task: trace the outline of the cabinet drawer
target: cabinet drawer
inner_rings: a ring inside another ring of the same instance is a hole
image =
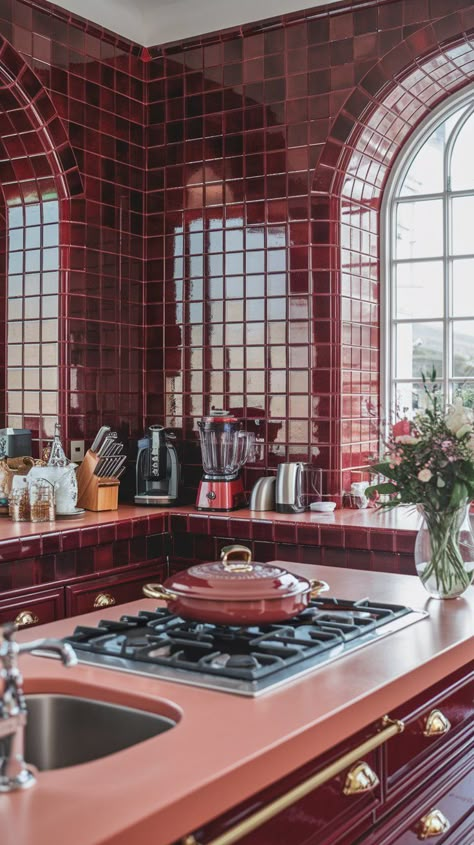
[[[64,617],[64,592],[63,587],[59,588],[17,595],[0,599],[0,623],[15,622],[21,627],[29,627],[50,622]]]
[[[363,793],[349,795],[344,793],[348,772],[354,770],[355,764],[325,783],[277,814],[250,833],[242,835],[237,841],[239,845],[310,845],[353,845],[357,837],[362,835],[373,825],[373,811],[380,803],[380,785]],[[314,766],[312,770],[307,767],[296,776],[289,776],[275,786],[262,792],[249,802],[240,805],[232,811],[208,824],[200,830],[194,832],[195,841],[201,845],[212,842],[218,837],[241,823],[244,819],[265,808],[280,797],[284,798],[290,790],[302,783],[318,771]],[[380,774],[378,752],[371,752],[364,756],[364,760],[376,774]],[[185,837],[180,843],[187,842]]]
[[[386,751],[388,795],[399,786],[406,788],[408,782],[422,768],[423,778],[428,776],[430,767],[439,767],[444,765],[446,754],[467,741],[474,730],[474,671],[465,670],[463,675],[454,675],[451,683],[436,695],[436,687],[428,695],[415,700],[413,709],[409,709],[409,704],[406,711],[397,711],[397,718],[401,718],[405,724],[405,730],[391,742],[387,744]]]
[[[162,569],[157,565],[145,568],[134,568],[127,572],[122,572],[118,574],[85,581],[71,585],[65,587],[66,601],[66,616],[72,616],[89,612],[95,610],[136,600],[143,597],[142,586],[151,580],[156,581],[163,577]]]
[[[471,760],[465,761],[458,776],[448,776],[448,784],[445,789],[437,789],[441,781],[432,780],[429,789],[425,790],[420,798],[411,802],[409,810],[402,808],[399,815],[395,815],[369,838],[362,841],[375,845],[418,845],[422,842],[432,842],[438,845],[474,845],[474,810],[473,806],[474,784],[474,773],[471,756]],[[444,832],[439,826],[443,821],[447,821],[447,828]],[[431,835],[427,834],[431,825]]]

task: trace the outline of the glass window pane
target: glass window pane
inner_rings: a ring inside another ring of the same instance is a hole
[[[439,125],[424,144],[413,161],[404,180],[400,193],[403,196],[419,194],[441,193],[443,189],[443,159],[445,143],[445,123]]]
[[[453,396],[456,397],[458,396],[462,398],[463,404],[467,407],[474,409],[474,380],[470,380],[460,383],[455,383],[453,387]]]
[[[443,284],[443,265],[440,261],[420,262],[412,264],[401,264],[396,266],[396,304],[395,311],[397,318],[442,318],[444,309]]]
[[[442,200],[428,200],[403,203],[398,204],[397,211],[395,257],[399,259],[421,258],[442,255],[443,249],[443,235]]]
[[[421,382],[414,383],[395,383],[395,406],[397,417],[407,416],[410,420],[414,417],[415,413],[426,408],[428,403],[427,395]]]
[[[474,158],[472,154],[474,147],[474,114],[472,114],[463,126],[453,147],[451,163],[451,190],[466,190],[474,188]]]
[[[474,377],[474,321],[454,321],[453,326],[453,375],[456,377]]]
[[[474,213],[474,196],[453,198],[452,203],[452,254],[456,255],[463,254],[474,254],[474,231],[473,227]]]
[[[474,259],[458,259],[453,262],[453,317],[470,316],[474,316]]]
[[[404,379],[419,378],[422,372],[427,373],[434,367],[438,377],[442,377],[443,367],[443,322],[427,322],[425,323],[416,323],[398,324],[396,340],[396,377]]]

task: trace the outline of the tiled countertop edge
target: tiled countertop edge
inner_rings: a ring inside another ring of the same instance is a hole
[[[13,523],[7,516],[0,520],[0,562],[87,547],[134,537],[167,532],[199,534],[256,541],[271,541],[279,543],[347,548],[376,551],[380,550],[398,553],[411,553],[419,519],[413,509],[402,508],[389,512],[381,512],[371,508],[363,510],[338,510],[331,514],[306,513],[285,515],[274,512],[254,512],[244,509],[227,513],[200,513],[192,506],[161,508],[120,505],[117,511],[88,512],[79,520],[58,520],[53,523]]]

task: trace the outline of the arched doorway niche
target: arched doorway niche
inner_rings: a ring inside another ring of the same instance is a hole
[[[4,357],[0,387],[0,413],[2,425],[31,428],[33,434],[34,452],[39,453],[43,442],[52,436],[55,421],[59,418],[67,433],[66,406],[68,371],[65,325],[67,316],[67,285],[69,265],[69,235],[72,198],[82,194],[82,184],[76,160],[63,125],[49,96],[32,70],[6,40],[0,37],[0,214],[4,223],[0,233],[0,248],[3,258],[0,267],[0,282],[4,319],[0,320],[0,333]]]

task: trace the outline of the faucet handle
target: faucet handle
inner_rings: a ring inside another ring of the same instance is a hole
[[[6,640],[7,642],[11,642],[13,638],[13,634],[18,630],[18,625],[14,622],[8,622],[0,625],[0,644],[2,640]]]
[[[52,652],[58,655],[64,665],[69,666],[77,665],[78,661],[74,650],[69,644],[57,639],[51,639],[45,638],[32,641],[19,645],[19,654],[30,653],[33,651]]]

